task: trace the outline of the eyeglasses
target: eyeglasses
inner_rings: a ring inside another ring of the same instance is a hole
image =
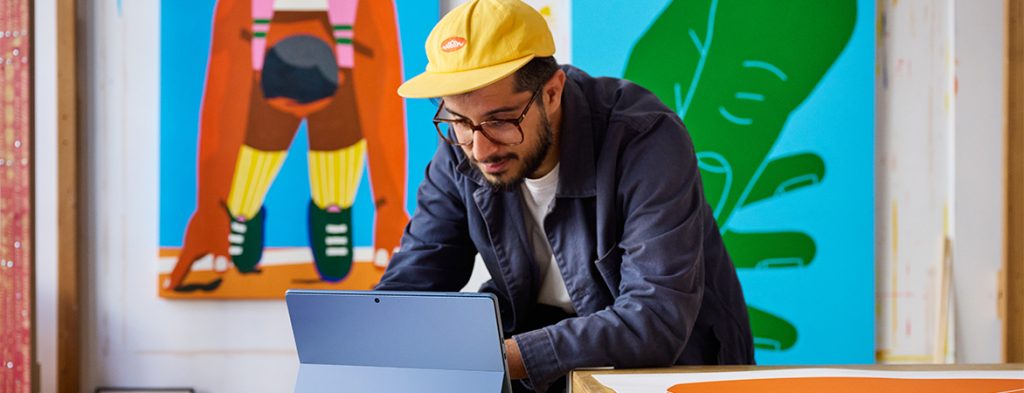
[[[518,118],[514,119],[494,119],[475,124],[467,119],[449,119],[440,117],[444,107],[444,101],[442,100],[434,117],[433,122],[440,137],[449,144],[461,146],[470,146],[473,142],[473,133],[478,130],[482,135],[495,144],[506,146],[518,145],[523,142],[524,136],[521,125],[534,101],[544,85],[540,85],[533,93],[529,101]]]

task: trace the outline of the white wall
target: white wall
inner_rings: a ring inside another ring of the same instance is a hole
[[[1004,47],[1005,12],[1003,0],[914,0],[882,3],[883,27],[880,31],[876,145],[878,154],[876,216],[878,228],[877,268],[878,308],[877,338],[880,362],[945,362],[993,363],[1002,361],[1002,322],[997,315],[998,273],[1004,259],[1005,213],[1005,146]],[[951,275],[950,303],[942,303],[942,281],[944,274]],[[952,262],[951,270],[942,266],[948,256]],[[950,313],[948,321],[939,319],[943,311]],[[945,239],[950,239],[951,253],[945,249]],[[949,330],[944,341],[942,327]]]
[[[957,0],[955,8],[955,54],[953,59],[958,90],[953,96],[955,110],[954,177],[954,215],[953,282],[955,298],[956,361],[969,363],[991,363],[1004,361],[1003,323],[998,314],[998,277],[1005,258],[1006,180],[1006,102],[1005,89],[1006,13],[1004,0]]]
[[[953,0],[881,2],[882,18],[877,56],[880,67],[877,75],[876,142],[876,224],[877,228],[876,269],[878,298],[876,338],[880,362],[931,362],[938,345],[939,268],[943,260],[943,246],[947,233],[945,220],[952,207],[952,149],[954,128],[952,123],[953,65],[949,59],[953,51],[952,40]]]
[[[35,215],[35,318],[37,361],[40,366],[40,391],[46,393],[56,391],[57,303],[57,202],[56,186],[57,182],[57,145],[56,28],[55,0],[34,0],[34,69],[35,89],[34,93],[35,109],[34,149]]]

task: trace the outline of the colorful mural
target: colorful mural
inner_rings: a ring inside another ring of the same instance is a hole
[[[573,60],[577,65],[598,75],[623,76],[649,89],[685,121],[695,145],[705,192],[745,289],[759,363],[869,363],[873,361],[873,123],[873,92],[874,2],[862,0],[820,1],[811,0],[793,1],[678,0],[643,3],[608,2],[592,7],[574,7],[574,27],[613,23],[611,34],[591,31],[574,34]],[[603,18],[615,9],[617,19]],[[621,63],[607,61],[621,56]]]
[[[423,58],[417,44],[411,54],[403,51],[402,41],[421,43],[437,18],[437,3],[404,1],[313,0],[218,0],[200,4],[165,1],[162,8],[163,48],[161,159],[161,260],[174,268],[161,267],[160,294],[166,297],[207,297],[224,298],[281,297],[287,288],[369,289],[380,278],[408,220],[410,201],[410,163],[426,162],[429,152],[411,161],[406,148],[413,130],[406,123],[407,103],[393,92],[401,82],[405,66],[422,69],[424,60],[409,62],[409,57]],[[186,40],[182,31],[212,20],[212,26],[200,30],[206,39]]]
[[[369,289],[378,280],[415,202],[412,197],[437,140],[428,121],[433,110],[428,100],[400,100],[392,94],[403,73],[412,75],[426,66],[420,45],[438,18],[437,3],[409,1],[303,1],[205,0],[204,7],[164,1],[161,161],[161,295],[168,297],[278,297],[289,287]],[[760,364],[869,363],[874,360],[874,134],[874,71],[875,3],[869,0],[817,1],[658,0],[647,2],[608,1],[566,5],[572,48],[560,52],[591,74],[629,78],[651,90],[684,119],[695,142],[705,191],[745,288]],[[314,16],[288,7],[299,3],[330,4]]]

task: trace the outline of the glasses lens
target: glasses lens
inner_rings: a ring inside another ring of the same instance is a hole
[[[458,145],[463,145],[471,142],[472,138],[472,130],[460,122],[440,121],[436,123],[440,135],[444,138],[447,143]]]
[[[483,123],[481,125],[485,133],[493,140],[498,143],[505,144],[519,144],[522,140],[522,135],[517,125],[513,122],[507,121],[497,120]]]

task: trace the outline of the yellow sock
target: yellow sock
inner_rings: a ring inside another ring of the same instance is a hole
[[[267,192],[278,172],[286,156],[286,151],[265,151],[256,149],[243,144],[240,149],[227,202],[228,208],[235,217],[252,218],[259,212]]]
[[[312,199],[317,206],[323,209],[333,205],[343,208],[350,208],[354,202],[364,165],[364,157],[366,146],[365,139],[361,139],[352,145],[337,150],[325,151],[309,151],[309,163],[310,183]]]

